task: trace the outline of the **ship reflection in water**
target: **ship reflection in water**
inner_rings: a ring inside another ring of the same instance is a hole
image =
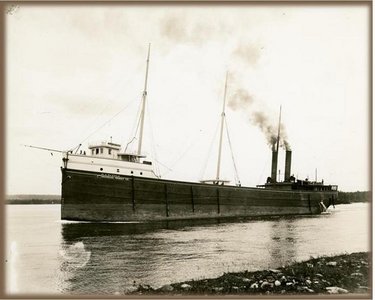
[[[62,232],[63,242],[61,246],[62,258],[61,271],[67,275],[67,291],[83,293],[91,293],[104,292],[113,293],[125,291],[135,285],[142,284],[149,284],[156,287],[167,283],[198,278],[218,276],[224,272],[247,269],[252,270],[285,264],[295,259],[295,218],[275,218],[273,219],[242,220],[238,222],[217,220],[196,221],[193,227],[190,221],[161,222],[146,224],[127,223],[118,224],[70,223],[62,225]]]
[[[311,256],[330,255],[348,252],[369,251],[369,204],[358,203],[349,205],[338,205],[327,214],[317,215],[234,220],[214,220],[162,222],[145,224],[139,223],[100,223],[60,222],[60,207],[56,205],[7,205],[7,245],[6,254],[7,264],[6,286],[8,293],[43,294],[111,295],[124,293],[136,285],[145,284],[157,287],[169,283],[194,279],[215,277],[227,272],[273,268],[293,262],[307,259]]]
[[[345,238],[345,233],[342,229],[343,223],[337,224],[331,221],[337,217],[334,210],[332,214],[313,216],[298,216],[235,220],[209,220],[189,221],[160,222],[147,224],[138,223],[68,223],[62,224],[62,238],[61,251],[70,254],[61,262],[61,270],[66,276],[63,292],[86,294],[107,293],[112,294],[121,293],[141,284],[147,284],[156,287],[169,283],[193,279],[215,277],[229,271],[256,270],[275,267],[288,264],[296,260],[307,259],[311,256],[323,255],[334,253],[351,252],[346,243],[351,243],[350,239]]]

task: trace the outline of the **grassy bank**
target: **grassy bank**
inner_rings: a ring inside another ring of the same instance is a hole
[[[307,261],[293,264],[282,268],[251,272],[246,271],[237,273],[226,273],[218,278],[188,281],[164,286],[158,289],[154,289],[149,286],[140,286],[134,290],[133,294],[146,294],[154,295],[158,294],[177,295],[254,295],[278,295],[283,294],[287,295],[296,294],[314,295],[315,294],[344,294],[351,293],[370,294],[369,283],[369,253],[362,252],[331,257],[325,257],[313,258]]]

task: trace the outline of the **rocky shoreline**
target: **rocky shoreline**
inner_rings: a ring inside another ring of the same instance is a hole
[[[360,252],[359,253],[347,254],[330,257],[323,257],[313,258],[307,261],[297,263],[276,269],[271,269],[253,272],[226,273],[217,278],[211,279],[195,280],[167,285],[157,289],[148,286],[142,285],[135,287],[131,294],[154,295],[158,294],[169,295],[283,295],[299,295],[303,294],[307,295],[322,294],[370,294],[369,279],[370,253]]]

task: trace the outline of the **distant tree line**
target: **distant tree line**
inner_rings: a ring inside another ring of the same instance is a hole
[[[6,198],[6,204],[59,204],[61,203],[60,199],[60,195],[7,195]]]
[[[345,192],[339,191],[338,194],[338,198],[335,202],[335,204],[347,204],[361,202],[370,202],[371,200],[371,192],[369,191],[363,191],[349,192]]]
[[[32,199],[28,200],[24,199],[17,200],[11,199],[13,200],[8,199],[7,201],[6,199],[6,204],[61,204],[61,201],[59,200],[50,199],[46,200],[38,199]]]

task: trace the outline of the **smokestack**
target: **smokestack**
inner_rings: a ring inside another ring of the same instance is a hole
[[[272,161],[271,172],[271,176],[272,182],[276,182],[277,170],[278,155],[278,151],[277,150],[273,150],[272,153]]]
[[[285,175],[284,180],[285,182],[289,181],[291,174],[291,161],[292,151],[290,150],[286,150],[285,165]]]

